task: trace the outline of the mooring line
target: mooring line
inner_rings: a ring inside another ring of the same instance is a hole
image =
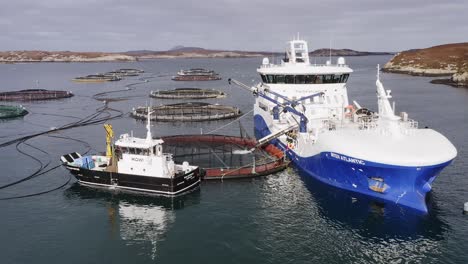
[[[211,131],[207,133],[204,134],[210,134],[219,130],[228,126],[246,116],[246,115],[251,113],[255,109],[251,109],[251,110],[245,113],[238,118],[233,121],[222,126]]]

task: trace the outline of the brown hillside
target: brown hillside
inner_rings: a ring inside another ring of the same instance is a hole
[[[447,84],[454,86],[468,86],[468,42],[464,43],[460,43],[441,45],[423,49],[403,51],[395,56],[383,67],[383,71],[389,72],[411,74],[411,75],[434,76],[452,76],[448,79],[433,80],[432,83]]]
[[[447,75],[455,73],[468,71],[468,42],[463,43],[446,44],[423,49],[404,51],[399,53],[395,56],[384,66],[384,70],[391,72],[401,72],[410,71],[406,73],[421,75],[438,75],[436,70],[441,70],[439,75]],[[432,70],[433,74],[429,71],[417,71],[417,69],[422,70]]]

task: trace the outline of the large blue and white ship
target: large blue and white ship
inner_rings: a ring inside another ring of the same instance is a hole
[[[446,137],[432,129],[419,129],[417,122],[409,118],[406,112],[395,114],[395,105],[390,103],[391,91],[385,90],[380,80],[378,70],[376,85],[378,105],[378,111],[374,112],[361,106],[356,101],[348,102],[347,81],[353,71],[341,56],[334,65],[330,60],[324,65],[310,64],[307,42],[299,39],[288,42],[285,57],[280,64],[272,64],[266,57],[257,70],[263,81],[254,87],[249,87],[237,81],[232,81],[252,91],[256,98],[254,108],[254,122],[256,135],[260,144],[271,140],[283,149],[294,164],[308,175],[330,185],[343,189],[356,192],[427,213],[425,198],[439,172],[450,163],[458,155],[456,149]]]

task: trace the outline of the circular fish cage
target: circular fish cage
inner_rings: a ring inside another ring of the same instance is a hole
[[[240,116],[241,112],[239,108],[231,106],[194,102],[171,104],[152,107],[151,120],[158,121],[165,121],[169,122],[180,121],[188,122],[207,121],[226,119],[233,118]],[[137,119],[147,120],[148,108],[146,107],[140,107],[132,109],[131,116]]]
[[[68,98],[74,96],[72,92],[66,91],[51,90],[39,89],[28,89],[26,90],[4,92],[0,93],[0,101],[25,101],[46,100],[57,99]]]
[[[20,105],[21,106],[4,105],[0,105],[0,119],[4,119],[11,118],[20,117],[25,115],[29,113],[28,112],[24,107]]]
[[[217,90],[211,89],[189,88],[178,88],[173,90],[153,91],[150,92],[150,97],[154,98],[163,99],[200,99],[219,98],[227,96],[225,93]]]
[[[218,135],[177,135],[173,136],[162,137],[164,144],[164,151],[168,153],[172,153],[176,163],[181,163],[186,160],[193,165],[197,165],[205,170],[204,180],[217,180],[254,177],[268,175],[285,169],[289,164],[282,151],[272,144],[267,144],[259,148],[255,148],[256,140],[252,139],[232,136]],[[247,151],[253,148],[253,151]]]

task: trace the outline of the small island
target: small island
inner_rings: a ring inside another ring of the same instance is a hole
[[[464,43],[447,44],[423,49],[415,49],[401,52],[395,55],[389,62],[385,64],[382,70],[386,72],[407,74],[419,76],[438,77],[449,77],[447,78],[431,80],[431,83],[440,84],[445,84],[457,87],[468,87],[468,42]]]

